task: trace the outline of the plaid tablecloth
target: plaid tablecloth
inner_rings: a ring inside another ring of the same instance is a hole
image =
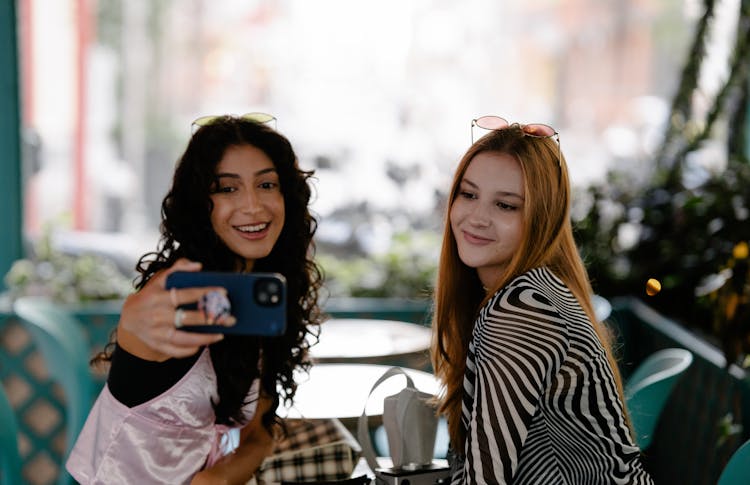
[[[264,462],[256,475],[256,482],[267,485],[285,482],[313,482],[342,480],[350,478],[360,456],[361,448],[349,431],[336,419],[287,419],[286,423],[288,432],[287,437],[277,443],[272,454]]]

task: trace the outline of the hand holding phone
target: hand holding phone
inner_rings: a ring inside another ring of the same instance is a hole
[[[214,272],[190,272],[176,271],[167,277],[166,288],[222,287],[226,289],[230,313],[236,318],[236,324],[232,326],[216,325],[185,325],[180,329],[184,330],[205,333],[219,333],[243,335],[277,336],[283,334],[286,328],[286,281],[283,275],[275,273],[236,273]],[[199,301],[179,306],[184,310],[202,311],[208,320],[209,315],[216,318],[220,312],[225,310],[226,302],[208,292],[208,296],[199,307]]]

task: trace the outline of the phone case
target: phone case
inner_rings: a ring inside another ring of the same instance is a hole
[[[188,288],[214,286],[226,288],[231,306],[231,313],[238,321],[232,326],[228,327],[221,325],[184,325],[182,330],[206,333],[219,333],[243,335],[277,336],[284,334],[286,327],[286,281],[283,275],[275,273],[236,273],[214,272],[178,272],[170,273],[166,281],[166,288]],[[195,303],[180,306],[187,310],[196,310],[199,306]]]

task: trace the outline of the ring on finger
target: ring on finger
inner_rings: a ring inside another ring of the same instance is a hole
[[[179,308],[175,311],[174,324],[175,328],[180,328],[183,326],[183,322],[185,314],[184,310],[180,308]]]
[[[170,299],[172,304],[175,308],[179,306],[176,289],[177,288],[173,287],[170,290]]]

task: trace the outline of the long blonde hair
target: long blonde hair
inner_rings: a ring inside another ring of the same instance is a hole
[[[603,325],[597,325],[591,298],[592,290],[587,273],[575,244],[570,216],[571,192],[567,168],[558,144],[554,139],[527,136],[517,124],[508,128],[490,132],[472,145],[460,161],[454,176],[446,210],[443,239],[434,299],[433,336],[431,355],[434,371],[445,387],[439,403],[439,413],[447,417],[452,447],[461,454],[465,437],[461,424],[461,411],[466,360],[474,323],[479,310],[496,291],[524,272],[543,266],[549,269],[567,285],[586,313],[607,355],[621,401],[625,403],[621,379],[616,362],[612,354],[609,335]],[[475,270],[464,264],[459,257],[455,238],[450,226],[449,215],[459,190],[460,183],[471,161],[479,152],[499,152],[513,155],[519,162],[524,176],[525,202],[523,212],[523,230],[519,248],[510,261],[503,276],[494,288],[484,289]]]

